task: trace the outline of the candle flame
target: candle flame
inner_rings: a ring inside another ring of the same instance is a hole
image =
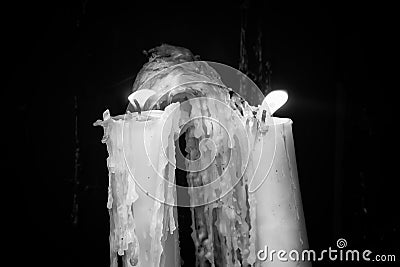
[[[134,106],[136,106],[135,100],[139,103],[140,107],[137,107],[142,109],[145,103],[148,98],[155,94],[155,92],[151,90],[147,89],[144,89],[136,91],[128,96],[128,99],[130,103]]]
[[[288,99],[288,95],[286,91],[282,90],[275,90],[271,92],[263,99],[262,106],[268,106],[271,115],[280,108],[286,103]]]

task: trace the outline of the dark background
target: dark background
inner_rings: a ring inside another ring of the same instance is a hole
[[[3,6],[3,66],[7,68],[5,91],[11,95],[2,99],[10,107],[3,125],[16,141],[5,140],[6,145],[11,145],[10,160],[11,179],[17,183],[11,187],[3,187],[8,199],[3,204],[12,209],[3,216],[13,227],[4,231],[12,237],[6,242],[16,266],[23,264],[49,266],[109,266],[107,191],[106,145],[101,144],[102,128],[91,126],[107,108],[115,115],[124,113],[135,75],[147,60],[142,52],[163,43],[187,47],[204,60],[219,62],[237,68],[239,64],[240,32],[240,1],[222,5],[216,1],[174,4],[168,1],[162,4],[148,1],[123,3],[92,1],[78,1],[43,3],[17,3]],[[393,148],[397,141],[395,111],[397,107],[394,94],[397,84],[386,85],[394,73],[394,65],[392,36],[396,35],[389,6],[380,3],[340,4],[316,4],[270,1],[260,4],[250,0],[247,44],[250,58],[257,35],[257,21],[261,21],[263,57],[272,64],[272,89],[287,89],[290,100],[276,115],[292,118],[299,176],[310,247],[316,250],[335,246],[337,238],[345,238],[352,249],[369,249],[375,252],[395,254],[400,261],[398,237],[399,228],[396,181],[398,177],[396,160],[399,153]],[[75,134],[74,96],[78,99],[79,185],[74,187]],[[78,195],[78,224],[71,219],[74,192]],[[323,262],[314,266],[327,266],[330,262]],[[250,68],[257,64],[250,61]]]

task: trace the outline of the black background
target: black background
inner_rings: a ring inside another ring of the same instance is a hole
[[[147,60],[141,52],[164,43],[186,47],[203,59],[223,63],[237,68],[239,63],[240,31],[240,3],[220,4],[216,1],[174,4],[170,2],[160,3],[147,1],[122,3],[93,1],[79,1],[40,3],[17,3],[3,6],[3,66],[7,69],[5,91],[11,95],[2,99],[7,107],[3,127],[16,141],[4,140],[13,149],[7,156],[12,162],[5,167],[12,174],[4,174],[17,183],[11,187],[4,186],[6,200],[2,203],[12,211],[4,213],[4,220],[14,226],[4,231],[12,237],[5,242],[17,267],[23,264],[49,266],[109,266],[108,240],[109,228],[106,204],[108,180],[106,164],[107,153],[105,145],[101,144],[102,128],[91,126],[108,107],[113,115],[124,113],[136,73]],[[335,246],[337,238],[345,238],[352,249],[369,249],[375,252],[394,254],[400,261],[398,233],[399,229],[396,182],[398,175],[396,160],[398,156],[394,146],[397,142],[395,93],[397,84],[387,82],[395,76],[392,37],[397,34],[393,26],[392,8],[381,3],[327,4],[293,3],[277,1],[260,4],[250,0],[248,40],[249,52],[256,39],[255,19],[262,18],[264,58],[272,63],[272,89],[287,89],[290,100],[276,115],[292,118],[300,184],[310,247],[317,250]],[[79,204],[78,225],[72,225],[71,218],[74,188],[72,181],[74,176],[75,130],[74,95],[78,100],[78,124],[80,155],[78,198]],[[315,266],[334,265],[326,261]]]

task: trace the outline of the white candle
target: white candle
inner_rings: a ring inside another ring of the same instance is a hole
[[[264,261],[258,261],[264,266],[310,266],[311,263],[300,261],[300,265],[296,261],[290,260],[296,258],[296,252],[289,255],[291,251],[297,251],[300,256],[304,249],[308,248],[308,244],[298,179],[295,153],[292,132],[292,122],[290,119],[274,118],[269,123],[269,130],[264,134],[258,136],[255,142],[253,156],[253,164],[258,164],[250,189],[255,197],[256,203],[257,242],[256,250]],[[282,249],[287,255],[281,255],[282,261],[278,257],[278,253]],[[271,257],[271,251],[275,252]]]
[[[175,266],[179,264],[179,253],[174,242],[177,238],[175,229],[174,206],[162,204],[162,201],[174,204],[174,189],[170,186],[174,181],[174,153],[161,153],[164,146],[168,152],[175,151],[174,142],[174,134],[177,129],[177,122],[174,118],[179,117],[179,109],[176,109],[177,104],[172,104],[164,111],[142,113],[141,117],[132,117],[118,116],[117,120],[105,116],[104,121],[96,123],[103,126],[105,131],[103,140],[107,143],[109,155],[107,162],[109,170],[109,198],[107,206],[110,210],[110,248],[111,266],[117,267],[117,253],[123,256],[124,266]]]

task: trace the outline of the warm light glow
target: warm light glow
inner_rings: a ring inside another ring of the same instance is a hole
[[[136,105],[134,101],[135,98],[138,102],[140,106],[142,109],[145,103],[148,98],[155,94],[155,92],[151,90],[147,89],[143,89],[141,90],[136,91],[128,96],[128,99],[130,103],[134,106],[136,106]]]
[[[267,105],[271,114],[271,115],[280,108],[286,103],[288,99],[288,95],[286,91],[282,90],[277,90],[270,92],[264,99],[262,105],[263,106]]]

